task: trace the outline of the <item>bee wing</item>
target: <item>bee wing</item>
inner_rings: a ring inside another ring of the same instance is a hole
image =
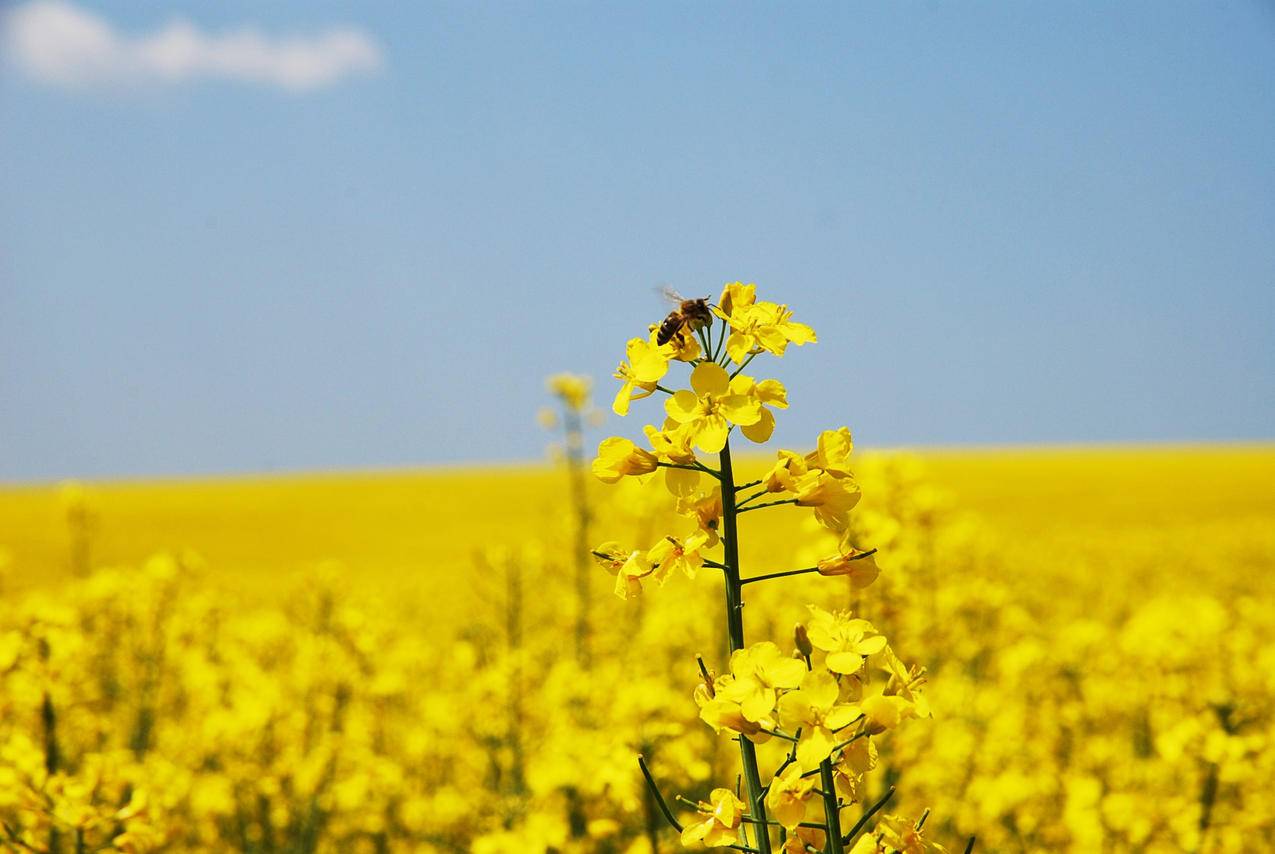
[[[663,284],[657,287],[657,290],[665,300],[671,303],[679,305],[686,299],[668,284]]]

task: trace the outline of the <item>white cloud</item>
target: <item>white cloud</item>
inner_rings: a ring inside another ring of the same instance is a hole
[[[352,28],[336,28],[311,36],[268,37],[250,26],[222,33],[206,33],[185,20],[175,20],[148,34],[132,35],[121,33],[103,18],[64,0],[35,0],[10,10],[3,17],[4,54],[28,75],[44,82],[73,88],[173,84],[200,79],[234,80],[275,86],[294,91],[310,90],[333,84],[344,77],[378,71],[383,60],[380,48],[367,34]]]

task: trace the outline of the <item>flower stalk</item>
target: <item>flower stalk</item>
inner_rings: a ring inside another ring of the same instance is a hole
[[[722,496],[722,514],[724,565],[723,571],[726,601],[729,649],[732,654],[745,648],[743,620],[743,584],[740,571],[738,528],[733,468],[728,438],[719,453],[720,471],[719,480]],[[739,740],[743,768],[749,798],[750,814],[762,822],[757,831],[758,850],[764,854],[771,854],[769,829],[765,826],[766,814],[763,792],[754,743],[742,736]]]
[[[753,285],[727,284],[717,305],[687,300],[645,339],[631,339],[615,376],[623,382],[612,407],[618,415],[627,415],[630,403],[664,390],[664,423],[644,427],[650,451],[623,437],[603,439],[591,471],[606,484],[629,478],[667,488],[680,515],[693,526],[689,533],[667,533],[647,548],[630,549],[609,541],[591,548],[594,559],[615,578],[615,593],[627,600],[641,595],[647,585],[663,586],[676,574],[696,578],[705,567],[721,570],[729,672],[715,673],[699,658],[700,681],[693,691],[702,721],[740,744],[740,772],[733,788],[715,787],[706,800],[677,799],[696,812],[677,822],[642,758],[638,761],[649,792],[685,844],[773,854],[776,835],[784,853],[846,854],[840,819],[843,802],[856,803],[865,773],[877,764],[874,738],[897,726],[904,718],[928,716],[928,707],[918,693],[924,672],[903,666],[871,623],[846,611],[830,612],[811,604],[808,624],[797,624],[789,650],[771,641],[747,643],[744,622],[746,584],[809,574],[845,576],[854,592],[871,584],[879,575],[874,549],[862,550],[853,541],[850,514],[861,493],[849,465],[853,445],[848,427],[822,431],[811,453],[781,450],[766,476],[736,485],[731,440],[767,443],[775,427],[774,412],[789,407],[783,383],[743,374],[760,353],[782,356],[788,344],[814,343],[814,330],[793,320],[787,306],[757,301]],[[784,505],[809,508],[819,526],[836,538],[835,552],[810,567],[743,577],[738,517],[743,513]],[[773,738],[792,744],[787,760],[766,782],[760,772],[756,746]],[[674,361],[690,366],[689,388],[667,388],[665,376]],[[723,322],[718,336],[711,333],[709,311]],[[716,470],[701,460],[700,454],[717,456]],[[866,826],[871,810],[851,834]]]

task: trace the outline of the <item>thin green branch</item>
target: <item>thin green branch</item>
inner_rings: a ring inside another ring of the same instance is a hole
[[[753,505],[753,506],[738,510],[738,513],[743,513],[770,507],[789,504],[797,504],[799,499],[793,498]]]
[[[792,570],[751,577],[742,580],[741,584],[747,584],[777,578],[811,573],[818,571],[818,567],[811,567],[802,569]]]
[[[754,493],[736,504],[736,507],[738,511],[757,498],[770,494],[766,488]]]
[[[649,769],[643,756],[639,755],[638,760],[639,766],[649,789],[668,823],[680,834],[683,830],[682,826],[672,814]]]
[[[880,799],[868,810],[864,814],[845,836],[841,839],[843,845],[849,845],[860,831],[864,828],[874,815],[892,798],[895,793],[895,788],[891,787],[881,799]]]
[[[675,463],[657,462],[657,467],[679,469],[695,471],[706,473],[716,478],[720,478],[720,473],[697,461],[695,464],[683,464]]]
[[[718,362],[723,351],[724,346],[728,336],[729,330],[729,325],[725,320],[721,320],[721,330],[718,337],[716,349],[711,357],[714,362]]]
[[[755,352],[750,354],[738,368],[730,374],[730,378],[733,379],[739,375],[758,354]]]

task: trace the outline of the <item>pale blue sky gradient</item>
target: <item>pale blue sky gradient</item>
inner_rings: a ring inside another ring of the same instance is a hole
[[[725,280],[748,279],[817,328],[822,340],[777,364],[794,408],[781,416],[777,440],[805,446],[822,427],[850,424],[861,446],[1271,439],[1275,431],[1275,13],[1269,3],[973,4],[378,4],[220,2],[179,4],[85,3],[127,33],[153,30],[178,13],[211,32],[252,22],[275,34],[347,25],[366,31],[384,51],[381,71],[304,93],[218,80],[129,90],[64,91],[9,68],[0,73],[0,480],[355,468],[537,458],[547,438],[534,422],[546,374],[566,369],[595,376],[607,401],[624,341],[664,313],[654,287],[666,281],[691,296],[717,292]],[[633,434],[657,409],[635,405],[635,416],[607,428]]]

